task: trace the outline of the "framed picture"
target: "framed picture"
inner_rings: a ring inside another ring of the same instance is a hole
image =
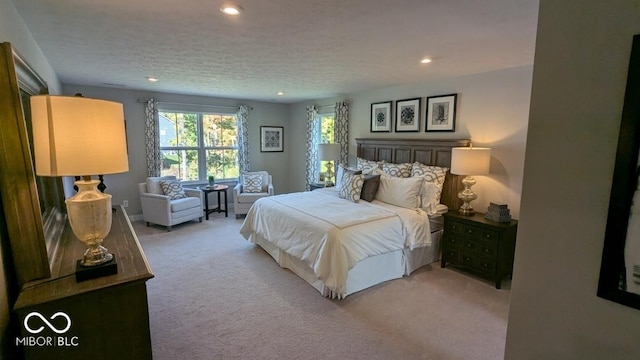
[[[371,132],[390,132],[391,130],[392,114],[391,109],[392,103],[390,100],[385,102],[371,103]]]
[[[640,170],[639,162],[640,142],[640,124],[637,120],[640,116],[640,56],[640,35],[635,35],[633,40],[620,128],[610,198],[597,294],[600,297],[640,310]]]
[[[412,99],[398,100],[396,103],[396,113],[395,132],[418,132],[420,129],[420,98],[414,98]]]
[[[283,131],[283,127],[273,126],[261,126],[261,152],[283,152],[284,136]]]
[[[455,123],[457,94],[450,94],[446,95],[427,97],[426,114],[426,123],[425,130],[426,132],[437,131],[455,131]]]

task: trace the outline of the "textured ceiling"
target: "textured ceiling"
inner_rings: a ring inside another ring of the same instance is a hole
[[[310,99],[333,97],[348,93],[444,77],[485,72],[533,63],[538,7],[538,0],[236,0],[245,11],[238,17],[229,17],[218,11],[224,0],[12,0],[62,83],[129,88],[163,92],[290,103]],[[429,55],[434,61],[427,65],[420,64],[419,59]],[[160,79],[156,84],[146,80],[150,75]],[[283,91],[285,96],[276,96],[277,91]]]

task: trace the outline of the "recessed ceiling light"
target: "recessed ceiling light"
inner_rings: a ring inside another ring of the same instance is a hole
[[[277,94],[279,96],[284,96],[284,92],[280,91],[278,91]]]
[[[233,4],[225,4],[220,7],[220,11],[228,15],[236,16],[240,14],[242,12],[242,8],[240,6]]]
[[[424,58],[419,61],[423,64],[426,64],[431,62],[432,61],[431,58]]]
[[[152,77],[148,77],[147,80],[151,82],[157,82],[158,80],[158,78]]]

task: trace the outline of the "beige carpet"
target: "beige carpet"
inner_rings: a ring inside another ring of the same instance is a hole
[[[208,221],[188,223],[176,226],[168,233],[161,227],[146,227],[142,221],[133,223],[155,276],[148,283],[150,322],[154,359],[458,359],[503,359],[510,290],[510,282],[504,282],[502,290],[496,290],[491,283],[448,268],[442,270],[438,262],[420,269],[410,277],[390,281],[352,295],[341,301],[325,299],[314,288],[288,270],[280,268],[267,253],[242,238],[238,231],[242,222],[231,213],[228,218],[215,214]]]

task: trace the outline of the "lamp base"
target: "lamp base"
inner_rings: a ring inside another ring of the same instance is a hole
[[[477,199],[477,195],[471,190],[471,186],[473,186],[476,182],[474,178],[470,176],[466,176],[462,181],[463,185],[465,186],[464,190],[460,191],[457,197],[463,201],[463,205],[458,209],[459,213],[463,215],[470,216],[475,214],[474,210],[470,204],[471,201]]]
[[[114,255],[111,260],[102,264],[93,266],[86,266],[82,265],[82,260],[77,260],[76,265],[76,270],[75,275],[77,283],[78,282],[84,281],[100,277],[116,274],[118,273],[117,267],[117,263]]]

